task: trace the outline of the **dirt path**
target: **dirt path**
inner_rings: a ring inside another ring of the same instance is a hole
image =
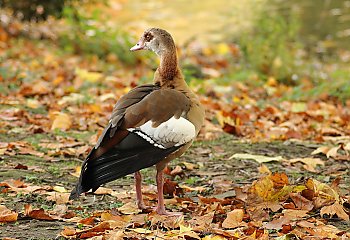
[[[185,162],[194,164],[198,167],[192,171],[186,171],[172,179],[180,184],[185,184],[193,187],[200,186],[206,189],[201,195],[224,197],[236,195],[233,188],[238,185],[249,185],[262,175],[257,171],[260,164],[253,160],[241,160],[232,158],[232,154],[241,153],[255,154],[269,156],[281,156],[286,159],[305,157],[310,157],[310,153],[317,148],[318,144],[296,142],[250,143],[246,143],[229,135],[224,134],[220,139],[208,142],[197,142],[182,158],[172,162],[171,166],[181,165]],[[62,158],[55,162],[48,161],[41,158],[28,155],[18,155],[14,156],[0,156],[0,181],[11,178],[16,179],[20,178],[26,182],[38,185],[64,186],[67,190],[72,188],[76,180],[71,174],[80,163],[78,159]],[[315,173],[306,171],[301,163],[289,164],[287,160],[279,162],[269,162],[265,164],[272,172],[285,172],[292,183],[311,177],[326,183],[331,183],[337,176],[341,175],[342,179],[339,185],[341,192],[349,194],[350,178],[350,162],[332,160],[318,155],[325,161],[325,165],[317,168]],[[0,237],[11,237],[21,239],[55,239],[65,226],[77,226],[66,222],[34,220],[20,214],[16,223],[0,225]],[[110,209],[121,206],[120,202],[113,197],[107,195],[101,196],[96,196],[89,194],[75,202],[68,208],[83,216],[87,216],[97,210]],[[5,205],[9,208],[23,213],[24,204],[29,203],[36,207],[49,210],[55,207],[55,203],[36,193],[25,195],[21,194],[13,195],[0,192],[0,203]],[[131,175],[111,183],[105,186],[120,191],[133,190],[133,179]],[[143,171],[145,185],[154,184],[155,169],[151,168]],[[350,224],[343,221],[336,221],[332,224],[343,230],[350,231]],[[226,193],[217,195],[217,190],[226,180],[229,184]],[[29,170],[13,169],[18,164],[29,166]],[[195,199],[196,195],[185,193],[185,195]],[[73,207],[78,206],[83,207],[77,210]]]

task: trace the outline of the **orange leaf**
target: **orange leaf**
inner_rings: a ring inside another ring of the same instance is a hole
[[[18,213],[14,212],[10,211],[12,210],[7,209],[7,207],[3,205],[0,205],[0,223],[9,222],[13,222],[17,221]]]
[[[72,125],[71,117],[68,114],[59,112],[54,112],[53,114],[52,112],[53,118],[53,122],[51,126],[51,130],[57,129],[66,130],[70,129]]]
[[[270,177],[274,184],[274,187],[278,188],[282,188],[284,186],[289,184],[289,181],[287,175],[284,173],[274,173],[274,174],[270,176]]]
[[[25,207],[25,215],[26,215],[34,219],[43,220],[54,220],[54,218],[53,218],[46,213],[45,212],[43,208],[39,209],[33,210],[31,205],[29,204],[25,204],[24,209]]]
[[[239,226],[246,225],[246,223],[241,221],[243,221],[244,214],[244,210],[242,209],[235,209],[232,211],[227,213],[227,218],[223,221],[222,226],[224,228],[234,228]]]

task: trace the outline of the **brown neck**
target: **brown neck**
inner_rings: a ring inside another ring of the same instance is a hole
[[[175,49],[168,51],[167,51],[160,55],[160,65],[158,68],[159,73],[161,77],[161,80],[166,81],[171,81],[174,79],[178,72],[179,71],[178,66],[176,50]],[[163,85],[162,82],[161,85]]]

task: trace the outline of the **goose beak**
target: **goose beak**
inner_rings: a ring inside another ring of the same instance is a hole
[[[143,41],[139,41],[136,45],[131,48],[130,47],[130,51],[136,51],[144,49],[145,46],[144,45],[142,42]]]

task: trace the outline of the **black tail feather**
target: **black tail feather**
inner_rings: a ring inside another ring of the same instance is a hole
[[[162,149],[154,146],[136,134],[134,133],[129,133],[128,136],[115,147],[96,159],[91,159],[87,158],[83,163],[80,177],[76,187],[71,191],[70,199],[78,198],[81,193],[89,191],[91,189],[93,191],[97,190],[100,185],[114,180],[148,167],[154,165],[162,160],[171,153],[177,150],[181,146],[166,149]]]

